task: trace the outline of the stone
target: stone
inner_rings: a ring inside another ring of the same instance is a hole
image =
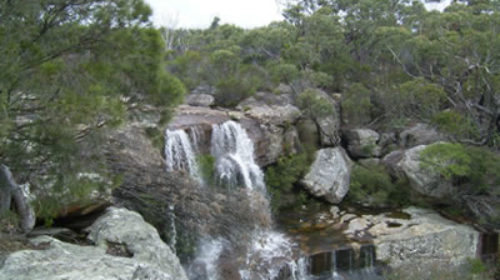
[[[193,90],[192,90],[191,94],[199,94],[214,95],[216,90],[216,88],[212,86],[208,85],[199,85]]]
[[[400,146],[407,148],[413,147],[419,145],[425,145],[429,144],[443,140],[446,140],[446,137],[440,133],[434,128],[429,125],[421,123],[419,123],[401,132],[399,136],[400,140]]]
[[[357,216],[357,215],[350,213],[346,213],[343,211],[339,214],[341,214],[340,221],[340,223],[345,223],[350,221],[358,217]]]
[[[215,100],[214,96],[206,94],[191,94],[185,97],[185,103],[189,105],[194,106],[209,107],[215,104]]]
[[[375,225],[368,229],[368,232],[374,236],[373,242],[376,246],[377,250],[377,260],[385,262],[391,267],[414,266],[426,267],[455,266],[467,263],[467,259],[475,257],[478,249],[479,233],[470,226],[459,224],[444,218],[432,210],[422,209],[414,207],[410,207],[402,211],[410,215],[410,219],[401,219],[391,218],[384,214],[375,216],[369,221]]]
[[[420,153],[428,146],[424,145],[420,145],[405,151],[401,159],[397,164],[397,167],[406,175],[412,188],[421,194],[435,198],[443,198],[453,193],[452,183],[450,181],[443,178],[435,171],[421,166]]]
[[[162,242],[156,230],[150,225],[145,222],[139,214],[124,209],[114,208],[109,208],[107,212],[101,217],[89,228],[91,240],[95,241],[97,246],[81,246],[63,242],[48,236],[41,236],[31,240],[34,245],[39,246],[43,244],[47,248],[43,250],[26,250],[15,252],[8,256],[0,272],[0,279],[11,280],[38,279],[42,280],[59,279],[85,280],[89,279],[112,280],[134,280],[145,279],[172,280],[176,279],[187,280],[186,275],[178,259],[166,244]],[[122,256],[115,256],[110,254],[110,248],[111,244],[121,244],[130,253]]]
[[[340,142],[340,116],[338,103],[324,91],[317,90],[321,98],[327,101],[331,106],[333,113],[327,116],[321,117],[316,120],[319,129],[320,137],[320,142],[322,146],[337,146]]]
[[[338,206],[333,206],[331,207],[330,207],[329,211],[332,216],[333,219],[338,219],[340,216],[340,210]]]
[[[342,148],[338,147],[336,148],[328,148],[317,151],[315,160],[312,165],[309,172],[301,181],[305,188],[314,196],[323,198],[331,203],[340,203],[349,190],[351,166],[350,160],[345,152]]]
[[[370,129],[352,129],[344,131],[344,137],[347,143],[347,149],[350,155],[355,158],[361,158],[378,157],[381,153],[381,149],[378,145],[378,141],[380,140],[380,135],[376,132]]]
[[[286,101],[275,100],[277,104],[286,104],[284,105],[267,105],[257,106],[250,102],[248,107],[243,111],[213,109],[206,107],[198,107],[183,105],[177,107],[174,117],[167,127],[171,130],[182,129],[186,131],[188,135],[195,131],[201,141],[197,142],[198,150],[203,153],[209,153],[211,134],[213,125],[220,124],[230,120],[238,121],[247,132],[254,144],[256,161],[259,166],[265,166],[274,163],[286,152],[292,152],[296,151],[299,144],[298,134],[294,126],[301,114],[300,110]]]

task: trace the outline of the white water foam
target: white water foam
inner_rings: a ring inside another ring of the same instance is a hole
[[[185,171],[189,173],[191,177],[199,182],[202,182],[198,166],[194,152],[190,141],[188,136],[184,130],[178,129],[180,130],[166,130],[165,153],[166,163],[167,167],[167,171]]]
[[[213,126],[211,142],[211,153],[216,159],[216,171],[219,181],[223,185],[236,186],[240,185],[250,189],[256,189],[265,192],[264,175],[259,166],[255,163],[254,156],[254,148],[253,143],[248,136],[245,130],[237,123],[233,121],[228,121],[222,124]]]

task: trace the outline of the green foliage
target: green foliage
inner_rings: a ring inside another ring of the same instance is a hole
[[[464,146],[452,143],[438,143],[436,144],[430,145],[421,152],[421,165],[422,167],[438,173],[448,180],[449,180],[453,177],[464,177],[470,174],[471,163],[472,161]]]
[[[0,162],[9,166],[21,183],[30,183],[32,190],[37,193],[36,207],[38,216],[48,220],[68,207],[77,204],[85,204],[91,192],[116,185],[116,177],[107,170],[103,147],[106,142],[106,134],[127,119],[128,105],[141,106],[147,103],[158,105],[165,117],[172,106],[180,102],[185,89],[180,81],[165,71],[164,62],[164,43],[159,31],[151,27],[149,20],[151,9],[142,0],[62,1],[14,1],[0,0],[0,40],[0,125]],[[92,178],[85,174],[96,174]]]
[[[459,184],[468,189],[469,192],[476,193],[490,192],[495,193],[495,186],[500,183],[500,176],[497,171],[500,170],[500,156],[484,147],[468,147],[460,144],[444,143],[439,143],[428,146],[421,154],[421,166],[439,173],[446,179],[453,179]]]
[[[233,76],[229,76],[224,79],[219,81],[216,85],[216,92],[214,96],[216,104],[227,107],[232,107],[236,106],[239,102],[255,93],[254,83],[253,85],[250,80],[243,80]]]
[[[468,259],[469,264],[470,268],[470,273],[475,274],[481,274],[486,272],[487,271],[487,267],[480,259],[474,258],[476,259]]]
[[[281,83],[290,83],[299,77],[299,71],[295,65],[284,63],[279,63],[277,64],[272,66],[271,70],[270,70],[273,82],[276,84]]]
[[[308,89],[301,93],[300,93],[297,99],[297,103],[299,107],[304,113],[306,115],[310,118],[314,120],[333,114],[334,110],[333,105],[326,98],[321,95],[321,93],[314,89]]]
[[[342,107],[342,117],[344,122],[351,125],[355,125],[357,124],[361,125],[366,123],[370,121],[371,117],[370,113],[373,106],[370,99],[370,91],[365,87],[361,84],[357,83],[353,83],[348,89],[344,95],[341,105]]]
[[[212,155],[208,154],[203,154],[205,155],[201,155],[197,156],[197,160],[200,172],[203,179],[205,183],[209,186],[215,186],[217,179],[216,181],[215,172],[215,159]]]
[[[266,169],[265,176],[265,180],[268,190],[271,195],[271,206],[274,212],[275,211],[302,203],[305,199],[303,195],[298,197],[298,201],[291,201],[284,198],[294,191],[294,186],[303,175],[308,171],[311,160],[307,152],[303,152],[303,153],[280,157],[276,164]]]
[[[474,129],[474,127],[470,120],[463,115],[456,111],[452,110],[447,110],[438,113],[432,118],[432,122],[439,128],[439,130],[454,136],[458,138],[468,138],[478,133]]]
[[[348,196],[347,194],[347,199],[352,202],[360,205],[372,207],[401,207],[409,204],[409,187],[407,186],[407,182],[393,182],[383,165],[375,165],[371,164],[365,167],[361,165],[355,165],[352,170]]]

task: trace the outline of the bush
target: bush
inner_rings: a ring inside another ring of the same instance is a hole
[[[205,154],[197,156],[197,160],[200,172],[204,183],[210,186],[215,186],[216,182],[215,173],[215,157],[209,154]]]
[[[317,90],[313,89],[308,89],[299,94],[297,101],[299,107],[307,116],[313,120],[327,116],[334,113],[333,105],[327,100],[323,97],[321,95]]]
[[[421,152],[421,165],[423,168],[435,171],[448,180],[454,178],[465,177],[471,174],[471,159],[464,146],[460,144],[450,143],[438,143],[436,144],[430,145]]]
[[[291,195],[294,191],[294,186],[303,175],[308,171],[311,161],[310,157],[307,152],[301,152],[303,153],[281,157],[274,166],[268,168],[265,173],[265,181],[269,192],[271,196],[271,206],[274,212],[284,208],[294,206],[294,204],[303,202],[305,196],[301,195],[295,196],[293,201],[284,199],[285,195]]]
[[[356,83],[351,85],[344,95],[341,105],[342,105],[342,118],[344,122],[350,125],[364,124],[368,123],[371,119],[370,113],[373,107],[370,98],[370,91],[365,87],[362,84]]]
[[[469,147],[454,143],[440,143],[429,145],[421,154],[421,167],[436,171],[442,176],[447,179],[452,179],[457,185],[461,185],[466,192],[476,194],[487,192],[495,194],[496,189],[490,186],[497,186],[500,182],[500,174],[497,173],[500,168],[500,156],[484,147]]]
[[[372,164],[365,167],[360,165],[354,165],[351,175],[350,188],[347,196],[347,200],[353,203],[371,207],[400,207],[409,203],[409,197],[408,188],[405,181],[392,182],[390,175],[386,171],[384,166]]]

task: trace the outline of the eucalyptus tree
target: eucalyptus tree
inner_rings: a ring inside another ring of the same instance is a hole
[[[61,207],[62,201],[72,201],[111,181],[112,176],[106,172],[103,146],[106,129],[119,125],[126,117],[129,104],[143,102],[158,104],[167,108],[177,102],[183,91],[182,84],[166,72],[162,64],[164,48],[160,33],[152,27],[149,21],[151,10],[142,0],[28,0],[20,1],[0,0],[0,162],[4,167],[3,177],[16,179],[9,182],[29,183],[33,187],[47,192],[35,203],[39,214],[50,216]],[[42,203],[42,199],[51,199],[52,203]],[[10,195],[2,191],[1,196]],[[12,171],[13,176],[7,176]]]

